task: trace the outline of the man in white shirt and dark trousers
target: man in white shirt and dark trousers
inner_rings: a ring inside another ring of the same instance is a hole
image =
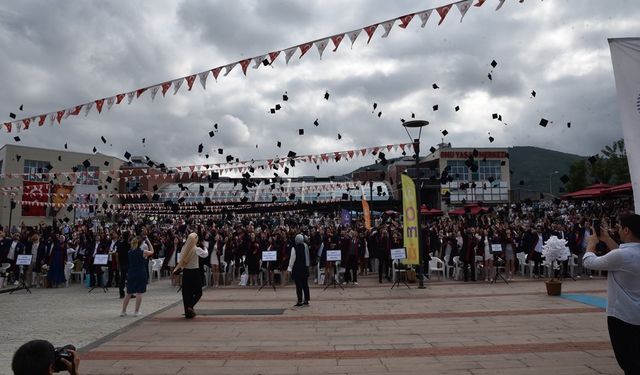
[[[599,237],[596,232],[590,236],[586,252],[583,258],[583,265],[587,268],[594,270],[608,270],[607,305],[607,321],[610,338],[617,362],[627,375],[632,374],[640,374],[640,215],[630,214],[621,217],[618,231],[620,238],[623,242],[619,247],[603,227]],[[596,246],[600,241],[604,242],[609,250],[607,254],[599,257],[595,253]]]
[[[295,236],[295,245],[292,247],[288,270],[291,274],[296,286],[297,302],[294,307],[308,306],[310,298],[308,281],[309,275],[309,268],[310,262],[308,246],[304,242],[304,237],[301,233]],[[303,300],[303,292],[304,294],[304,303]]]

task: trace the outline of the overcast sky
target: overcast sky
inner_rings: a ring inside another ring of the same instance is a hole
[[[622,137],[607,37],[637,37],[640,29],[640,10],[637,0],[526,0],[523,4],[510,0],[496,13],[497,0],[489,0],[480,8],[472,7],[461,24],[459,11],[454,7],[440,27],[435,11],[424,29],[417,16],[405,30],[395,25],[387,38],[380,38],[384,31],[381,26],[367,45],[364,31],[352,47],[346,36],[336,53],[330,43],[320,61],[315,46],[300,60],[298,51],[286,66],[283,53],[271,67],[249,68],[246,78],[238,65],[226,78],[221,74],[216,83],[210,74],[204,91],[197,80],[189,93],[185,83],[175,97],[171,88],[164,99],[159,92],[153,103],[148,92],[128,105],[124,102],[99,115],[94,108],[90,114],[71,117],[56,126],[33,127],[19,134],[23,145],[61,149],[66,141],[70,150],[91,153],[94,146],[104,153],[121,157],[126,151],[172,165],[221,162],[230,154],[243,160],[284,156],[289,149],[301,154],[329,152],[410,141],[399,121],[412,115],[431,122],[422,135],[422,150],[441,142],[443,128],[450,133],[444,139],[455,147],[477,147],[530,145],[584,155],[595,154],[604,146]],[[321,0],[228,1],[5,1],[0,3],[0,115],[4,123],[14,111],[20,116],[35,116],[199,72],[410,13],[449,3],[441,0],[347,1]],[[344,173],[375,160],[371,156],[346,163],[298,166],[294,175]],[[0,145],[15,143],[13,135],[0,132]],[[208,134],[218,122],[220,131],[211,139]],[[542,117],[554,122],[544,128],[538,125]],[[501,113],[504,124],[491,118],[492,113]],[[283,108],[274,115],[268,111],[278,103]],[[201,142],[205,145],[202,155],[196,151]],[[286,90],[290,101],[281,101]],[[374,101],[379,107],[372,114]],[[486,75],[493,70],[491,82]]]

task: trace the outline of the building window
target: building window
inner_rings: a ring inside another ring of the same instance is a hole
[[[131,177],[127,182],[126,180],[125,189],[125,193],[131,193],[138,192],[140,187],[140,177],[135,176],[137,177]]]
[[[454,177],[455,180],[460,181],[487,181],[491,176],[497,181],[501,181],[501,164],[500,160],[494,160],[478,161],[478,168],[477,172],[473,172],[465,165],[465,161],[461,160],[447,160],[447,166],[450,167],[449,175]]]
[[[487,181],[491,176],[497,181],[501,181],[501,164],[500,160],[489,160],[485,161],[479,161],[478,177],[480,181]]]
[[[76,184],[87,185],[99,185],[100,181],[99,180],[99,168],[95,166],[86,167],[83,165],[76,166],[77,170],[77,177]]]
[[[450,168],[449,175],[454,177],[455,180],[470,181],[470,172],[469,168],[465,165],[465,161],[461,160],[447,160],[447,167]]]
[[[45,177],[44,178],[43,173],[48,173],[47,167],[50,163],[48,161],[44,161],[30,160],[26,159],[24,162],[24,168],[23,170],[25,175],[23,180],[34,181],[46,181],[49,179]]]

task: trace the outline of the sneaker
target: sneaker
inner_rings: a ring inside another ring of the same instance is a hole
[[[303,303],[299,302],[295,304],[294,307],[302,307],[303,305]]]
[[[142,316],[142,313],[138,311],[139,312],[135,312],[134,315],[135,317],[139,317]]]
[[[593,275],[589,275],[589,279],[593,279]]]
[[[353,285],[358,285],[358,282],[354,282]]]
[[[187,319],[191,319],[195,317],[196,316],[195,312],[192,307],[191,309],[190,307],[188,308],[187,308],[185,312],[185,316]]]
[[[303,306],[309,306],[309,301],[305,301],[304,303],[303,301]]]
[[[127,313],[125,312],[121,312],[120,317],[126,317],[127,315]]]

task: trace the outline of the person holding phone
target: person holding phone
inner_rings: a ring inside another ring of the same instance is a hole
[[[587,268],[594,270],[608,270],[607,284],[607,321],[610,338],[617,362],[626,374],[640,374],[640,318],[640,215],[629,214],[621,217],[617,229],[623,244],[619,245],[612,239],[605,228],[594,228],[594,232],[589,238],[588,245],[583,260],[583,265]],[[596,256],[596,247],[599,242],[604,242],[609,251],[601,256]]]
[[[128,257],[128,269],[126,287],[127,293],[123,301],[122,311],[120,315],[122,317],[127,316],[127,306],[134,293],[136,297],[135,312],[135,316],[141,316],[140,309],[142,298],[142,294],[146,292],[147,278],[146,259],[154,254],[154,249],[148,238],[141,236],[136,236],[132,239]],[[145,250],[143,250],[143,243],[145,246]]]

